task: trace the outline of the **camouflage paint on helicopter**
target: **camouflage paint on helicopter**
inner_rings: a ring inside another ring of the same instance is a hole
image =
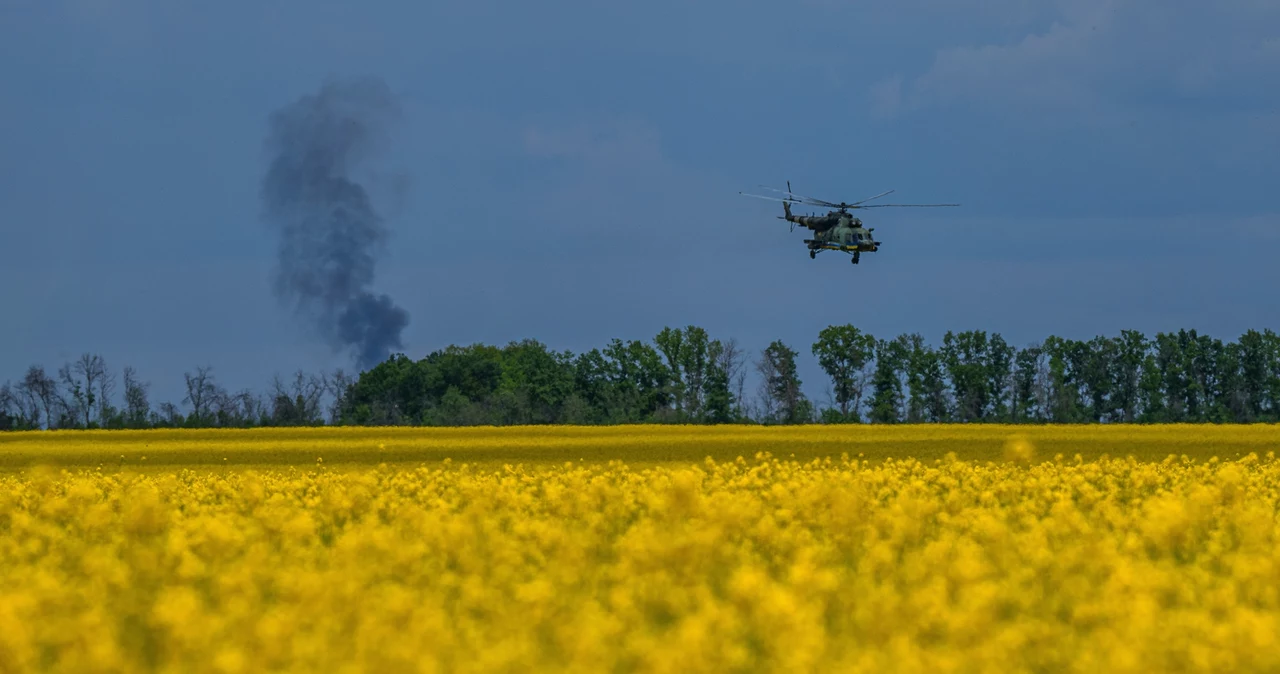
[[[795,225],[799,224],[814,232],[814,238],[804,240],[812,260],[818,253],[827,250],[839,251],[852,254],[852,264],[858,264],[862,252],[876,252],[881,244],[872,235],[874,228],[863,227],[862,220],[847,213],[851,209],[886,207],[931,207],[956,206],[960,204],[881,204],[865,205],[865,202],[890,194],[892,190],[852,203],[836,203],[795,194],[790,189],[791,182],[787,181],[787,191],[767,189],[785,194],[786,198],[780,198],[741,193],[747,196],[783,202],[784,215],[778,217]],[[792,203],[801,203],[833,208],[825,215],[794,215],[789,208]]]

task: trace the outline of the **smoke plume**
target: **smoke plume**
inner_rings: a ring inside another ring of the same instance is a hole
[[[386,237],[384,223],[365,188],[351,177],[354,168],[377,153],[384,141],[387,127],[400,116],[394,95],[380,79],[326,82],[316,94],[304,96],[270,115],[267,146],[271,159],[262,187],[265,219],[281,235],[274,289],[281,301],[293,305],[335,349],[350,352],[362,369],[371,368],[402,347],[401,334],[410,317],[386,295],[372,293],[377,255]]]

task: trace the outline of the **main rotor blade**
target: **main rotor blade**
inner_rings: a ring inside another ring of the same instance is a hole
[[[872,204],[874,205],[856,206],[856,208],[867,208],[890,207],[951,207],[960,206],[960,204]]]
[[[790,203],[800,203],[800,201],[795,199],[785,199],[767,196],[739,192],[740,195],[768,200]]]
[[[838,204],[831,202],[797,194],[793,192],[778,189],[762,185],[757,186],[771,191],[782,193],[794,198],[793,200],[798,202],[803,203],[831,208],[837,208]]]
[[[861,204],[887,195],[896,191],[891,189],[874,196],[853,203],[853,205]]]

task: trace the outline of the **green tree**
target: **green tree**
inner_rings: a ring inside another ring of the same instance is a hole
[[[1169,412],[1165,402],[1163,373],[1155,353],[1148,352],[1144,359],[1139,384],[1140,411],[1137,416],[1137,420],[1144,423],[1158,423],[1166,421],[1169,417]]]
[[[663,356],[670,374],[668,386],[677,419],[683,420],[685,416],[684,404],[686,386],[682,374],[682,364],[684,360],[685,342],[685,334],[683,330],[664,327],[654,339],[657,349]]]
[[[1015,358],[1012,392],[1012,405],[1011,418],[1014,423],[1042,420],[1042,415],[1037,394],[1037,386],[1044,357],[1040,344],[1034,344],[1017,351]]]
[[[1014,361],[1016,357],[1016,349],[1007,343],[999,333],[994,333],[989,340],[986,363],[986,371],[989,388],[988,397],[990,408],[990,418],[996,421],[1005,421],[1009,419],[1010,413],[1009,407],[1011,395]]]
[[[980,420],[985,416],[991,396],[988,337],[984,331],[969,331],[958,333],[948,331],[944,336],[941,354],[954,391],[957,419],[964,422]]]
[[[1238,339],[1241,382],[1247,413],[1245,421],[1277,420],[1277,401],[1280,397],[1280,336],[1268,329],[1263,332],[1249,330]]]
[[[1143,369],[1149,351],[1149,342],[1141,332],[1134,330],[1122,330],[1119,338],[1115,342],[1111,389],[1112,397],[1111,411],[1117,421],[1132,423],[1138,419],[1142,385]]]
[[[776,340],[762,351],[761,357],[757,362],[757,368],[762,377],[762,397],[765,407],[763,420],[767,423],[794,424],[804,423],[812,420],[813,412],[812,406],[802,391],[795,358],[799,354],[780,340]]]
[[[708,362],[704,384],[705,398],[701,411],[703,421],[714,424],[723,424],[735,422],[739,419],[736,410],[737,402],[732,391],[730,369],[732,365],[728,361],[729,348],[719,340],[713,340],[708,347]]]
[[[575,393],[575,373],[572,354],[568,352],[554,352],[541,342],[532,339],[508,343],[501,355],[501,376],[497,395],[517,412],[509,415],[510,423],[531,424],[546,424],[560,422],[567,402]]]
[[[1112,387],[1114,382],[1119,349],[1115,340],[1102,336],[1098,336],[1086,343],[1076,343],[1080,354],[1080,366],[1078,370],[1081,384],[1087,393],[1088,405],[1088,412],[1094,422],[1109,420],[1113,413]]]
[[[875,360],[875,368],[872,380],[873,394],[869,402],[871,410],[869,416],[874,423],[896,423],[901,420],[904,397],[902,375],[907,369],[910,352],[910,345],[905,335],[892,340],[879,340],[876,347]]]
[[[669,389],[677,420],[684,421],[696,420],[700,417],[709,363],[709,337],[704,329],[692,325],[684,328],[674,329],[666,327],[655,338],[655,344],[664,358],[670,374]]]
[[[861,401],[867,368],[875,353],[876,340],[872,335],[864,333],[852,325],[832,326],[823,329],[812,347],[813,354],[818,357],[819,364],[832,381],[835,399],[842,420],[859,421]]]
[[[941,354],[926,344],[920,334],[912,334],[906,337],[910,350],[907,362],[909,393],[907,421],[911,423],[930,422],[943,422],[950,419],[947,385]]]
[[[1180,422],[1188,420],[1188,399],[1194,400],[1194,394],[1189,391],[1188,382],[1185,370],[1185,359],[1183,343],[1178,334],[1160,332],[1155,336],[1155,356],[1157,368],[1161,375],[1161,390],[1164,406],[1164,412],[1161,421],[1170,422]]]
[[[1043,342],[1043,349],[1048,358],[1047,389],[1049,420],[1056,423],[1077,423],[1085,420],[1087,414],[1081,396],[1079,376],[1082,369],[1086,348],[1084,343],[1051,335]]]

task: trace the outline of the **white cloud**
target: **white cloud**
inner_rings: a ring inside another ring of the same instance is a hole
[[[1003,44],[965,45],[939,49],[930,69],[914,78],[884,80],[870,89],[872,117],[882,117],[896,108],[902,114],[927,108],[967,107],[984,111],[1029,115],[1087,125],[1128,122],[1137,110],[1149,110],[1172,99],[1191,98],[1200,104],[1249,105],[1278,95],[1261,84],[1280,80],[1280,4],[1255,0],[1226,0],[1206,4],[1167,0],[1129,3],[1117,0],[1061,0],[1054,3],[1054,19],[1048,27]],[[899,106],[886,105],[887,94],[901,87]]]

